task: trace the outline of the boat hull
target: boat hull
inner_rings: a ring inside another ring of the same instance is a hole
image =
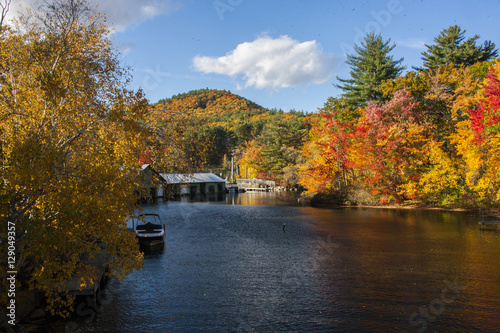
[[[164,238],[163,236],[151,237],[140,237],[138,236],[137,238],[140,246],[147,246],[149,247],[163,245],[164,243]]]

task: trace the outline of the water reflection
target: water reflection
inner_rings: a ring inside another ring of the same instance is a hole
[[[264,332],[287,331],[307,332],[322,331],[355,332],[463,332],[498,331],[500,323],[497,313],[500,303],[500,269],[498,265],[500,254],[498,232],[484,232],[477,227],[477,219],[455,213],[374,209],[321,209],[284,205],[291,197],[282,197],[274,193],[246,193],[226,197],[223,201],[197,202],[189,199],[144,207],[147,211],[159,213],[168,225],[164,251],[146,256],[144,268],[132,274],[120,284],[119,292],[106,290],[104,295],[113,298],[99,312],[91,323],[72,321],[81,331],[116,332]],[[57,332],[60,326],[52,325],[48,331]]]
[[[356,313],[373,320],[365,320],[357,326],[370,331],[380,331],[381,324],[390,322],[404,330],[418,331],[428,326],[437,331],[483,331],[477,327],[488,327],[488,331],[494,331],[500,327],[500,321],[492,317],[494,310],[486,311],[484,305],[468,303],[472,299],[489,299],[486,304],[499,304],[500,287],[495,281],[500,280],[500,271],[497,264],[499,256],[498,234],[484,235],[478,228],[476,219],[467,218],[464,214],[390,210],[368,210],[358,209],[354,212],[347,210],[310,210],[320,231],[331,234],[336,244],[340,244],[338,253],[343,259],[330,260],[324,267],[325,271],[331,270],[334,264],[343,273],[339,278],[350,282],[343,284],[343,304],[351,304]],[[444,306],[440,296],[446,287],[445,281],[463,284],[465,288],[453,302]],[[331,295],[335,292],[329,283],[323,283],[324,295]],[[484,311],[488,312],[487,319],[480,323],[477,318],[486,318]],[[484,308],[480,311],[474,311],[478,307]],[[463,330],[464,325],[470,329]]]
[[[247,192],[243,193],[229,193],[225,199],[227,204],[238,205],[284,205],[291,206],[298,205],[298,198],[300,197],[300,193],[296,192]]]

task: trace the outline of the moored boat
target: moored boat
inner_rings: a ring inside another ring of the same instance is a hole
[[[161,221],[159,214],[142,214],[144,223],[138,222],[134,230],[140,246],[152,247],[153,246],[160,246],[164,245],[164,236],[165,234],[164,225]]]

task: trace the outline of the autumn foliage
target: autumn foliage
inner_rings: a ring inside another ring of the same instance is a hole
[[[312,191],[343,193],[345,202],[364,204],[376,204],[414,202],[447,207],[458,207],[497,206],[500,195],[499,169],[500,69],[499,61],[487,63],[479,63],[466,67],[443,66],[433,70],[410,72],[403,77],[385,82],[378,87],[388,100],[384,102],[373,102],[364,108],[348,111],[353,117],[349,118],[338,116],[346,113],[346,104],[331,98],[318,114],[319,118],[309,132],[309,141],[305,143],[303,153],[311,159],[301,168],[302,183]]]
[[[235,161],[237,177],[270,179],[287,188],[302,186],[310,193],[331,193],[343,203],[359,204],[416,203],[444,207],[500,207],[500,61],[480,62],[468,65],[446,64],[409,73],[380,83],[369,95],[380,99],[367,103],[351,103],[345,99],[329,98],[319,112],[311,113],[267,109],[227,91],[203,89],[174,96],[150,106],[142,92],[128,91],[129,73],[120,64],[108,38],[109,30],[83,0],[67,1],[55,1],[41,12],[23,16],[16,26],[0,26],[0,215],[1,219],[0,252],[7,253],[6,231],[9,223],[15,225],[17,267],[7,269],[5,257],[1,258],[0,286],[5,290],[5,272],[31,267],[25,280],[19,279],[21,286],[43,291],[47,297],[49,312],[67,316],[73,309],[73,297],[64,298],[64,283],[73,276],[79,276],[81,288],[95,281],[96,271],[81,260],[105,252],[111,273],[121,278],[143,263],[135,236],[127,230],[126,220],[133,214],[137,198],[133,193],[142,185],[141,163],[153,164],[158,172],[210,171],[229,177],[231,157]],[[7,299],[1,294],[2,307]]]
[[[486,77],[483,95],[476,104],[476,108],[470,109],[470,121],[475,133],[475,141],[478,143],[483,143],[490,134],[498,133],[500,128],[500,83],[498,69],[496,68],[491,68]]]
[[[0,32],[0,159],[1,163],[0,208],[2,228],[1,253],[6,253],[5,231],[9,222],[16,227],[16,268],[5,269],[6,257],[0,258],[3,290],[7,270],[18,270],[19,289],[28,287],[46,293],[48,310],[66,317],[72,309],[73,297],[64,297],[65,281],[74,276],[80,277],[80,287],[94,283],[97,271],[81,259],[93,257],[105,250],[111,274],[122,278],[131,270],[141,268],[142,256],[134,235],[127,230],[126,220],[135,204],[134,190],[140,185],[140,167],[136,161],[150,132],[137,121],[145,116],[149,104],[141,92],[132,92],[125,88],[128,78],[127,71],[121,68],[107,36],[109,32],[99,19],[80,0],[67,3],[56,3],[42,12],[25,16],[20,22],[25,24],[22,28],[6,27]]]
[[[154,162],[160,169],[170,172],[183,170],[198,171],[211,171],[229,179],[231,167],[231,156],[235,162],[237,178],[261,178],[275,180],[281,185],[290,187],[296,186],[299,179],[297,173],[304,139],[308,131],[304,113],[295,111],[287,112],[266,109],[246,99],[226,91],[211,89],[200,89],[161,100],[152,106],[147,119],[147,124],[158,129],[164,141]],[[178,157],[176,165],[161,163],[161,156],[174,155]],[[176,142],[179,149],[172,151],[172,142]]]

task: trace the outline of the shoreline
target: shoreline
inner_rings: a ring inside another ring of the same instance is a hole
[[[476,212],[478,217],[496,217],[500,218],[500,211],[492,209],[480,214],[478,209],[454,208],[447,208],[426,206],[412,205],[393,205],[395,204],[387,205],[338,205],[332,204],[323,203],[319,204],[308,204],[309,206],[321,208],[359,208],[382,209],[390,209],[397,210],[395,209],[408,210],[434,211],[451,212],[472,213]]]
[[[472,213],[476,216],[481,217],[491,217],[500,218],[500,210],[493,208],[462,208],[458,207],[454,208],[437,207],[422,205],[417,203],[377,205],[347,205],[332,203],[334,202],[329,203],[324,201],[320,202],[311,203],[311,197],[306,195],[301,195],[297,200],[298,203],[312,207],[325,208],[360,208],[383,209],[394,209],[411,210],[434,211],[451,212]]]

